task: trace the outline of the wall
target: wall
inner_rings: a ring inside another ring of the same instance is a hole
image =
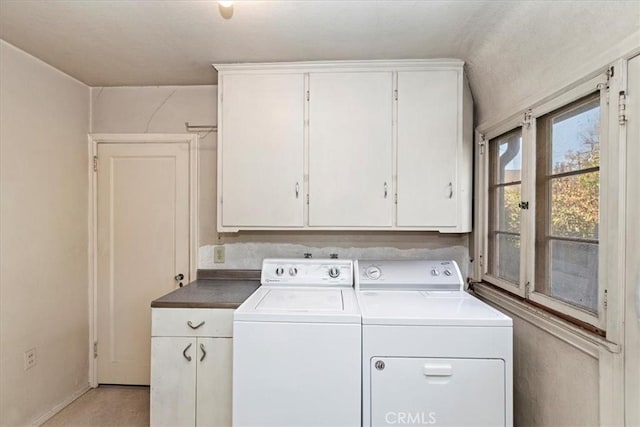
[[[508,313],[514,320],[514,423],[518,426],[599,426],[599,373],[598,360],[518,317]]]
[[[629,426],[640,425],[640,224],[637,220],[640,216],[640,169],[636,166],[640,157],[640,113],[640,55],[629,61],[628,114],[627,141],[627,159],[626,170],[627,174],[626,227],[626,236],[636,236],[636,238],[627,238],[625,242],[626,248],[626,274],[625,281],[626,285],[625,332],[625,380],[626,422]]]
[[[24,425],[45,416],[88,388],[88,313],[87,134],[89,122],[89,87],[0,40],[0,228],[2,234],[0,249],[0,425]],[[36,348],[37,365],[24,371],[24,351]]]
[[[302,246],[295,246],[295,253],[286,251],[294,248],[282,244],[303,245],[316,253],[323,253],[327,247],[351,248],[378,248],[382,247],[397,248],[408,251],[393,252],[399,257],[417,256],[411,249],[438,249],[458,247],[468,248],[468,235],[452,235],[424,232],[261,232],[216,233],[216,134],[203,132],[200,139],[199,190],[199,220],[200,268],[237,268],[241,265],[259,269],[261,254],[290,253],[300,257],[305,250]],[[156,86],[152,87],[116,87],[92,88],[92,133],[185,133],[185,123],[211,125],[217,122],[217,86]],[[212,245],[231,244],[225,264],[212,263]],[[250,243],[262,243],[261,250],[251,264],[243,263],[245,254],[249,251],[255,254],[255,246]],[[419,255],[443,256],[442,252],[423,251]],[[460,254],[460,250],[454,248],[452,254]],[[461,263],[468,258],[460,255]],[[379,253],[365,251],[365,255]]]
[[[616,59],[640,43],[640,1],[609,1],[580,5],[576,1],[553,2],[552,8],[546,1],[524,1],[509,10],[507,14],[487,28],[484,36],[471,41],[471,48],[463,58],[466,62],[471,85],[477,102],[476,122],[480,124],[493,124],[540,100],[541,96],[557,91],[571,84],[585,72],[595,71],[599,67]],[[549,46],[553,39],[557,42],[553,47]]]

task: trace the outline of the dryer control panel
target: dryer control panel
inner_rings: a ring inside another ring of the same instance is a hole
[[[429,260],[401,260],[397,261],[381,260],[357,260],[354,267],[356,271],[355,281],[357,289],[400,290],[451,291],[459,291],[463,289],[464,282],[457,263],[452,260],[433,261]]]
[[[264,259],[261,274],[261,281],[262,285],[277,285],[281,286],[285,285],[296,286],[329,286],[333,287],[338,286],[353,287],[353,262],[349,260],[327,259]]]

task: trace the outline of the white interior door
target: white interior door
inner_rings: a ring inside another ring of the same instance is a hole
[[[627,256],[626,265],[625,354],[625,387],[626,403],[625,407],[626,425],[631,426],[640,426],[640,236],[640,181],[640,171],[638,164],[640,153],[640,55],[629,61],[628,76],[628,112],[627,135],[627,174],[626,251]]]
[[[460,96],[458,71],[450,70],[430,71],[398,72],[398,138],[397,142],[398,158],[398,193],[397,226],[427,226],[438,227],[455,226],[457,222],[457,168],[459,154],[457,150],[458,141],[459,105]]]
[[[393,86],[391,72],[364,72],[360,73],[310,73],[309,130],[309,225],[330,227],[353,226],[375,227],[392,225],[393,214],[392,155]]]
[[[304,158],[304,75],[299,74],[225,75],[222,81],[222,93],[220,149],[221,187],[220,201],[222,226],[295,227],[302,226],[304,218],[303,174]]]
[[[185,283],[189,281],[190,212],[189,191],[189,143],[98,143],[97,200],[97,333],[98,340],[97,377],[98,383],[127,384],[149,384],[151,320],[150,302],[177,287],[176,274],[183,274]]]

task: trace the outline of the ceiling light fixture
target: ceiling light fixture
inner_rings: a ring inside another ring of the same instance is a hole
[[[223,18],[228,20],[232,17],[234,12],[234,8],[233,1],[225,0],[227,1],[218,1],[218,10],[220,14]]]

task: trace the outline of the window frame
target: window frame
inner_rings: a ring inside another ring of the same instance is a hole
[[[607,307],[607,269],[606,263],[609,258],[609,245],[602,244],[609,238],[606,225],[613,213],[609,207],[609,196],[604,189],[609,188],[609,180],[607,175],[613,173],[608,163],[617,148],[609,146],[609,136],[613,131],[609,125],[610,115],[616,113],[613,101],[609,107],[607,100],[609,93],[609,81],[608,74],[603,72],[568,88],[557,96],[549,97],[522,113],[513,116],[479,134],[480,152],[478,159],[478,230],[479,238],[476,255],[480,261],[478,273],[480,279],[543,308],[570,318],[576,323],[588,324],[604,333],[606,329]],[[569,105],[598,91],[600,92],[600,210],[598,270],[598,310],[596,314],[536,291],[535,281],[536,205],[536,160],[537,122],[539,118]],[[520,220],[520,283],[516,285],[492,275],[488,272],[489,266],[489,219],[490,157],[490,141],[516,130],[519,126],[522,131],[522,149],[521,194],[522,200],[529,203],[528,209],[522,210]]]
[[[525,297],[525,287],[523,286],[525,278],[523,264],[525,260],[524,252],[524,247],[522,231],[523,215],[521,210],[519,238],[520,236],[520,276],[517,284],[489,273],[491,259],[490,257],[492,228],[489,222],[495,220],[489,216],[491,205],[490,188],[495,185],[491,180],[492,175],[491,166],[491,141],[515,133],[519,130],[522,140],[521,145],[522,167],[520,181],[521,198],[523,198],[523,184],[525,164],[524,162],[525,136],[522,124],[506,131],[498,134],[492,138],[486,140],[485,156],[486,183],[484,224],[485,236],[483,240],[485,259],[486,261],[482,272],[483,276],[483,280],[487,281],[507,291],[515,294],[521,297]]]

